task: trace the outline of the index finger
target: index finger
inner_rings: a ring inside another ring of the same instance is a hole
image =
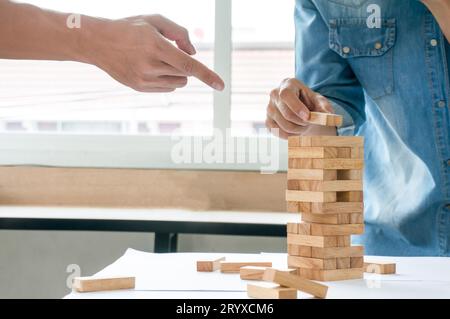
[[[225,85],[223,81],[220,76],[201,63],[184,52],[175,47],[171,44],[165,40],[163,40],[164,44],[163,49],[164,53],[163,60],[174,67],[186,74],[186,75],[195,77],[209,86],[217,90],[221,91],[224,89]]]

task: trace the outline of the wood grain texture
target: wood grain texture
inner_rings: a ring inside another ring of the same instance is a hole
[[[364,138],[356,136],[292,136],[288,138],[289,147],[298,147],[302,146],[317,147],[364,147]]]
[[[350,236],[313,236],[309,235],[287,234],[287,241],[288,245],[290,244],[297,245],[315,247],[343,247],[350,246]]]
[[[368,260],[364,260],[364,271],[369,273],[386,274],[395,274],[396,272],[396,264],[391,262],[380,262],[378,261],[376,262]]]
[[[361,180],[345,180],[323,181],[307,181],[302,180],[298,181],[298,190],[305,191],[331,192],[354,191],[363,191],[363,184]]]
[[[259,285],[249,284],[247,286],[247,293],[250,298],[261,299],[297,299],[297,290],[293,288],[289,288],[283,287],[277,285],[273,287],[267,287]]]
[[[241,267],[249,266],[266,267],[272,267],[272,262],[221,262],[220,265],[220,271],[223,273],[239,273]]]
[[[220,269],[220,263],[226,259],[227,258],[223,257],[218,259],[210,261],[197,261],[197,272],[212,272],[216,271]]]
[[[311,235],[316,236],[334,236],[355,235],[364,234],[364,224],[346,224],[338,225],[316,224],[310,224],[309,230]],[[307,227],[306,225],[303,227]]]
[[[263,280],[264,273],[267,268],[268,267],[266,267],[245,266],[247,267],[241,267],[240,270],[240,278],[243,280],[259,280],[259,281]],[[279,270],[281,271],[294,274],[296,273],[296,269],[288,269],[284,270]]]
[[[333,170],[311,169],[297,169],[293,168],[288,170],[287,176],[288,180],[336,180],[337,178],[337,170]]]
[[[363,268],[359,268],[340,269],[332,270],[310,269],[305,269],[301,268],[303,269],[298,269],[298,274],[302,277],[312,280],[323,281],[336,281],[345,280],[362,279],[364,273]]]
[[[84,277],[75,277],[73,283],[73,290],[80,292],[86,292],[109,291],[127,289],[135,289],[135,277],[120,277],[106,278]]]
[[[285,199],[289,202],[297,201],[300,202],[336,202],[337,198],[336,192],[323,192],[301,191],[297,191],[287,190]]]
[[[313,158],[312,159],[298,158],[290,158],[288,163],[290,169],[315,169],[338,170],[359,170],[363,169],[364,165],[364,159],[356,159],[334,158],[317,159]]]
[[[257,172],[164,170],[65,168],[25,167],[0,167],[0,204],[4,205],[31,206],[66,206],[89,207],[124,208],[155,208],[188,209],[199,211],[218,210],[276,212],[284,212],[286,203],[283,199],[286,188],[286,174],[263,175]]]
[[[316,112],[310,112],[310,118],[306,121],[310,124],[324,126],[340,127],[342,125],[343,121],[343,117],[340,115],[328,113]]]
[[[298,290],[312,295],[319,298],[325,298],[327,294],[328,288],[327,286],[302,278],[299,276],[276,270],[277,269],[269,268],[265,270],[263,278],[266,281],[272,282],[280,285],[286,287],[293,288]]]
[[[329,270],[336,269],[337,267],[336,258],[321,259],[317,258],[313,258],[297,256],[288,256],[288,267],[293,268],[297,268],[320,269],[324,269]]]
[[[359,246],[339,247],[331,247],[325,248],[311,247],[311,257],[316,258],[323,258],[321,259],[329,258],[352,257],[360,257],[364,256],[364,246],[360,245]],[[362,267],[357,268],[363,268]]]
[[[359,148],[344,148],[328,147],[289,147],[288,152],[288,157],[291,158],[315,159],[336,158],[357,158]],[[352,154],[353,149],[355,150]]]

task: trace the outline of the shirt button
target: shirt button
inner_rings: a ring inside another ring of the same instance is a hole
[[[446,106],[446,105],[445,101],[439,101],[438,103],[438,107],[441,107],[442,108]]]
[[[438,41],[436,39],[432,39],[430,42],[431,46],[436,47],[438,45]]]
[[[379,42],[378,41],[375,45],[375,49],[379,50],[380,49],[382,48],[382,44]]]
[[[347,54],[350,53],[350,48],[348,47],[344,47],[343,49],[343,53]]]

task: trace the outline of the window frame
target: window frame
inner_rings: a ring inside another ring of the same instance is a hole
[[[173,163],[171,156],[171,149],[177,142],[174,137],[158,135],[138,135],[88,134],[14,133],[0,133],[0,166],[13,165],[65,167],[120,168],[177,169],[207,169],[257,171],[261,169],[261,163],[254,163],[234,164],[228,163],[204,164],[181,164]],[[233,0],[215,0],[214,68],[223,78],[226,83],[231,83],[232,67],[232,4]],[[224,91],[220,92],[215,91],[213,97],[213,129],[224,132],[231,127],[231,101],[232,89],[228,84]],[[280,163],[280,171],[286,171],[287,163],[281,159],[287,159],[287,147],[286,142],[280,140],[278,152]],[[256,137],[244,137],[248,141],[258,139],[267,139],[268,137],[254,136]],[[246,160],[250,156],[248,148],[245,152]]]

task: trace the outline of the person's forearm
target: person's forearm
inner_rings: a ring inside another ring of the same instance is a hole
[[[0,58],[11,59],[66,60],[87,62],[87,56],[88,48],[82,48],[87,42],[83,40],[89,33],[89,27],[96,19],[82,16],[82,21],[87,23],[80,28],[69,28],[67,24],[67,19],[70,15],[41,9],[32,5],[15,3],[10,1],[0,0]]]
[[[448,42],[450,42],[450,0],[422,0],[422,1],[432,13],[436,19],[440,26]]]

